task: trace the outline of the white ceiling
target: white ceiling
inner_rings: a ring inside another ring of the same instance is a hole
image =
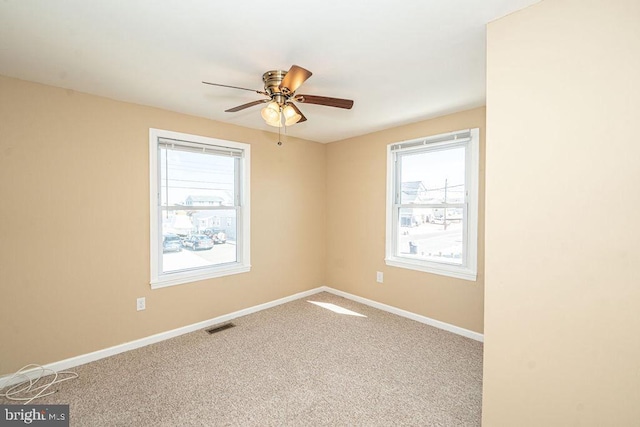
[[[488,22],[534,3],[539,0],[341,0],[273,2],[262,0],[129,0],[125,1],[49,0],[5,0],[0,2],[0,74],[135,103],[152,106],[252,128],[273,131],[260,117],[260,105],[235,113],[224,113],[226,109],[262,98],[252,92],[202,85],[201,80],[262,90],[262,73],[274,69],[288,70],[293,63],[314,72],[297,93],[354,99],[353,110],[305,104],[297,104],[309,120],[288,128],[286,134],[320,142],[329,142],[484,105],[485,101],[485,26]]]

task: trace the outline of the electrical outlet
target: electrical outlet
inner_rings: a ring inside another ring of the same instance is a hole
[[[379,283],[383,283],[383,272],[378,272],[380,271],[376,272],[376,281]]]
[[[142,298],[137,298],[137,311],[145,310],[146,308],[146,301],[145,297],[140,297]]]

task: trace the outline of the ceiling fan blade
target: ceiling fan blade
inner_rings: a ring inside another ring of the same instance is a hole
[[[250,102],[230,109],[224,111],[227,112],[236,112],[259,104],[266,103],[271,101],[271,99],[266,99],[262,100],[259,100]]]
[[[285,94],[290,94],[295,92],[313,73],[303,68],[293,64],[283,79],[279,87]]]
[[[208,82],[203,81],[202,83],[215,86],[231,88],[249,91],[254,92],[259,94],[268,95],[266,92],[257,90],[240,87],[227,85],[220,84]]]
[[[314,104],[334,107],[346,109],[351,109],[353,105],[354,101],[352,100],[336,98],[320,96],[310,95],[295,95],[295,101],[303,103]]]
[[[288,103],[288,105],[292,105],[291,106],[296,112],[298,114],[302,117],[301,118],[297,123],[301,123],[307,120],[307,119],[302,112],[298,109],[296,105],[292,103]]]

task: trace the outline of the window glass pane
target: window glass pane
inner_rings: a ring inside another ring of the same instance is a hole
[[[162,147],[160,151],[160,172],[161,176],[160,189],[161,206],[167,206],[167,202],[173,206],[179,205],[192,206],[233,206],[235,201],[235,169],[236,161],[233,157],[179,150],[169,149]]]
[[[465,193],[465,147],[460,147],[410,154],[404,154],[399,156],[401,171],[401,204],[430,203],[464,203]]]
[[[387,220],[385,250],[385,261],[387,265],[415,270],[473,281],[477,279],[478,218],[479,156],[479,130],[477,128],[389,144],[387,148],[387,182],[391,184],[387,188]]]
[[[463,208],[447,209],[437,208],[431,209],[405,208],[399,210],[399,219],[396,247],[396,256],[461,265],[463,261]]]
[[[236,262],[238,257],[236,247],[237,225],[235,209],[225,209],[223,210],[172,210],[163,212],[162,217],[163,252],[162,257],[162,272],[165,273]]]
[[[203,136],[183,134],[159,129],[149,129],[149,135],[151,180],[150,185],[151,216],[150,221],[151,250],[150,257],[151,283],[152,289],[188,283],[194,281],[248,272],[251,266],[249,237],[250,212],[248,208],[250,197],[250,183],[247,178],[250,168],[250,144],[220,140]]]

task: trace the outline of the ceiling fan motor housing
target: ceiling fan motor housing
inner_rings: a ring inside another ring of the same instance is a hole
[[[265,91],[268,93],[272,100],[276,102],[281,105],[284,104],[287,99],[288,98],[284,92],[283,93],[279,87],[288,71],[278,70],[272,70],[264,73],[262,77],[264,84]]]

